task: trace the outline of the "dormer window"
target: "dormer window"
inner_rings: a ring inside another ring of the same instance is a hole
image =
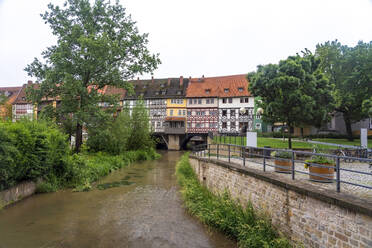
[[[180,95],[181,93],[181,91],[177,91],[177,94]]]
[[[165,89],[164,91],[161,92],[162,95],[165,95],[166,93]]]
[[[206,94],[210,94],[210,89],[206,89],[205,92]]]
[[[230,92],[229,91],[229,88],[225,88],[224,91],[226,93]]]
[[[239,92],[243,92],[243,87],[239,87],[238,90]]]

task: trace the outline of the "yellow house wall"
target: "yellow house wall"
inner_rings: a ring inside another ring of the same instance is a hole
[[[177,100],[181,100],[183,101],[182,104],[178,104],[172,103],[171,102],[172,99],[167,99],[167,108],[186,108],[186,99],[179,99]]]
[[[172,103],[172,99],[167,99],[167,117],[173,116],[174,117],[186,117],[187,113],[186,108],[186,99],[179,99],[177,100],[182,100],[182,102],[181,104],[177,103]],[[173,115],[170,115],[171,110],[173,110]],[[178,110],[181,110],[181,112],[179,116]],[[182,113],[185,112],[185,115]],[[183,111],[184,110],[186,111]]]
[[[167,117],[184,117],[186,118],[187,113],[186,108],[167,108]],[[181,110],[181,115],[178,114],[178,110]],[[173,110],[173,115],[170,115],[171,110]],[[185,112],[185,115],[183,115],[183,112]]]

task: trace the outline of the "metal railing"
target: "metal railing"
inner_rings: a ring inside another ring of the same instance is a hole
[[[341,183],[355,186],[371,190],[372,188],[372,158],[366,158],[343,156],[312,152],[289,150],[270,148],[264,148],[250,147],[232,144],[201,144],[193,147],[193,154],[197,156],[212,159],[223,160],[227,162],[238,162],[233,160],[239,160],[243,167],[247,167],[247,162],[255,163],[261,166],[263,171],[266,172],[268,167],[272,167],[277,172],[291,174],[292,181],[296,179],[296,175],[303,174],[308,174],[311,181],[321,182],[336,183],[336,188],[337,192],[341,192]],[[345,168],[341,167],[341,161],[358,161],[365,164],[366,171],[357,170],[350,168]],[[319,156],[335,162],[332,164],[323,164],[306,161],[310,159],[313,156]],[[365,184],[360,184],[360,181],[357,182],[350,179],[351,172],[359,177],[362,175],[368,178],[362,182]],[[271,155],[273,151],[280,152],[285,152],[290,155],[289,158],[285,158],[275,157]],[[298,169],[302,167],[296,167],[296,163],[306,164],[310,168],[309,171]],[[280,162],[272,164],[272,160],[283,161],[288,163],[284,167]],[[349,173],[348,177],[342,177],[345,173]],[[319,168],[323,172],[319,174]],[[315,171],[317,172],[310,172],[310,170]],[[334,171],[336,175],[334,179]]]

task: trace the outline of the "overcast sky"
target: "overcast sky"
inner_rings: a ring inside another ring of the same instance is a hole
[[[154,53],[159,53],[162,63],[154,73],[154,77],[196,77],[240,74],[255,70],[258,64],[276,63],[281,59],[307,48],[314,51],[316,44],[336,39],[345,44],[353,46],[360,40],[367,42],[372,40],[372,0],[366,0],[223,0],[121,0],[122,4],[137,22],[140,32],[149,33],[149,48]],[[55,42],[48,26],[44,24],[39,14],[45,11],[50,0],[0,0],[0,87],[21,85],[31,79],[23,69],[35,57],[39,57],[43,50]],[[51,1],[56,4],[61,4],[65,1]],[[140,78],[150,77],[145,75]]]

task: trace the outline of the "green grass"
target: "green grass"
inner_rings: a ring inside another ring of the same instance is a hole
[[[244,208],[226,192],[221,195],[214,195],[199,183],[195,174],[189,163],[188,154],[184,154],[178,163],[176,169],[176,173],[178,181],[182,188],[181,192],[186,206],[189,212],[204,223],[221,231],[231,238],[237,240],[240,247],[250,247],[254,248],[269,247],[292,247],[290,243],[286,238],[280,237],[277,231],[272,227],[270,219],[258,214],[253,208],[252,204],[248,203],[246,208]]]
[[[258,147],[270,146],[272,148],[277,148],[284,149],[288,148],[288,139],[283,140],[282,138],[277,138],[257,137],[257,143]],[[218,137],[214,137],[214,141],[218,143],[235,144],[239,145],[246,144],[246,137],[228,137],[222,138]],[[316,141],[339,144],[344,145],[349,145],[360,146],[360,140],[355,140],[351,142],[345,139],[312,139]],[[292,139],[292,147],[295,149],[309,149],[313,148],[313,144],[305,142],[297,141]],[[337,146],[317,145],[319,149],[337,149]],[[368,147],[372,149],[372,141],[370,138],[368,141]]]
[[[317,141],[329,143],[334,143],[344,145],[360,146],[360,139],[354,139],[354,141],[349,141],[346,139],[340,139],[322,138],[317,138],[319,139],[314,139],[312,140]],[[368,139],[368,147],[371,148],[372,148],[372,139]]]

